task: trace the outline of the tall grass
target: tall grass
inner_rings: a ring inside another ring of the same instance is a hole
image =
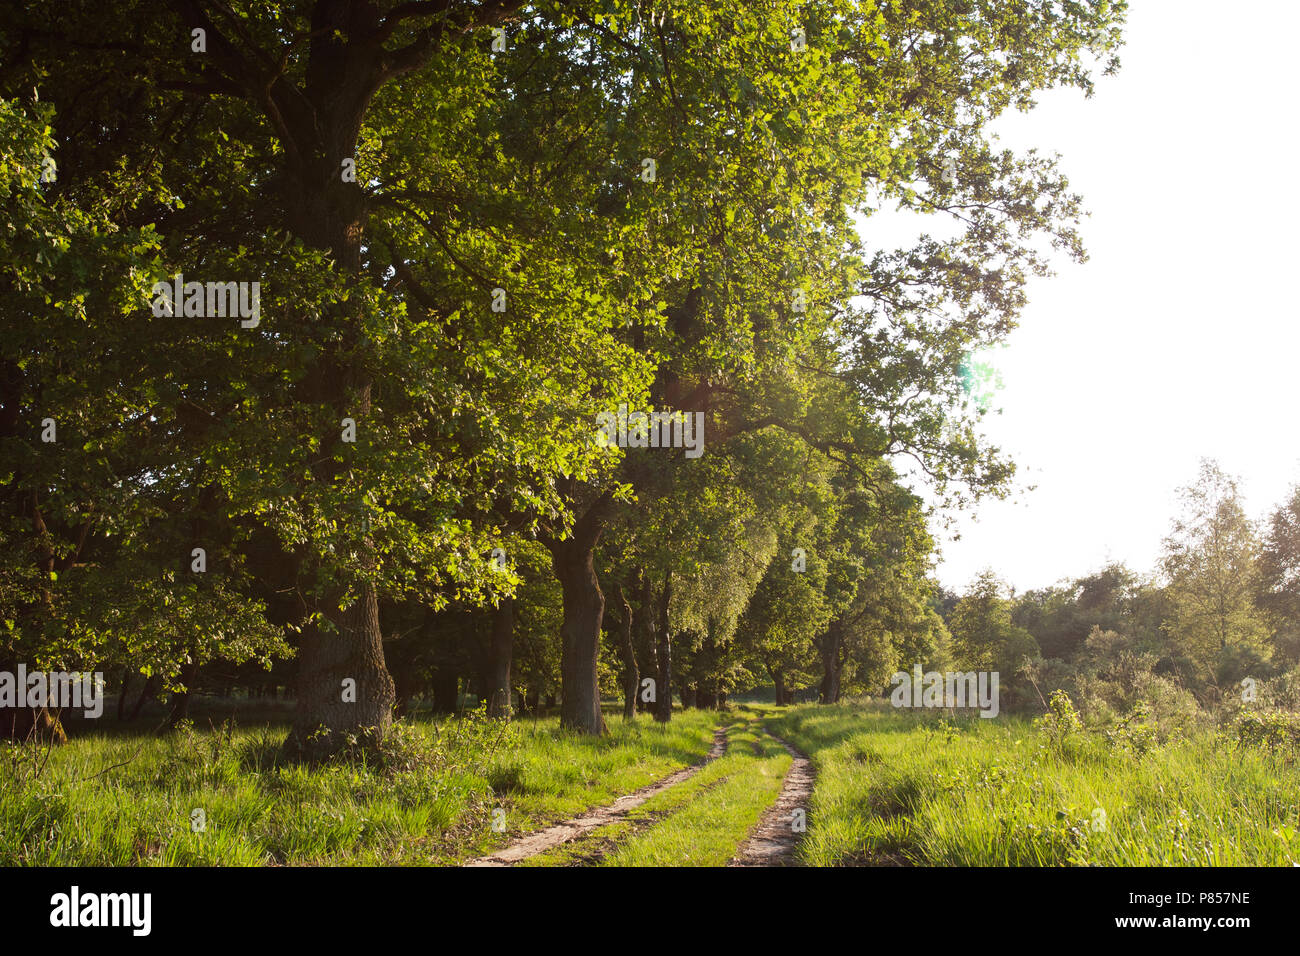
[[[878,703],[795,707],[771,723],[774,730],[810,753],[818,776],[801,853],[808,864],[889,863],[931,865],[1060,866],[1290,865],[1300,861],[1300,770],[1282,755],[1240,746],[1208,730],[1144,751],[1119,747],[1096,735],[1076,734],[1055,746],[1029,722],[1009,717],[952,719],[901,713]]]
[[[609,737],[589,738],[561,732],[555,719],[507,724],[478,717],[399,724],[380,752],[357,751],[334,762],[316,767],[280,762],[277,752],[287,730],[275,727],[184,729],[167,736],[91,734],[54,749],[38,774],[28,749],[7,745],[0,752],[0,865],[171,865],[426,864],[452,862],[506,842],[512,834],[612,798],[704,757],[711,741],[712,715],[689,711],[665,727],[643,717],[631,724],[613,720]],[[506,833],[492,831],[496,809],[505,810]]]

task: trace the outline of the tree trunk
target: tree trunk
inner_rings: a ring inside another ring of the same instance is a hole
[[[563,610],[561,629],[561,726],[584,734],[603,735],[607,729],[601,713],[597,664],[605,600],[594,568],[594,553],[602,533],[610,496],[605,495],[592,504],[575,522],[567,538],[559,539],[546,535],[541,538],[552,556],[552,566],[561,587]]]
[[[188,719],[191,694],[186,690],[185,692],[174,692],[171,696],[171,708],[167,720],[167,729],[174,729],[183,721]]]
[[[460,689],[460,679],[455,670],[447,667],[437,669],[432,679],[433,701],[433,708],[435,712],[442,714],[453,714],[458,708],[458,700]]]
[[[61,744],[66,742],[66,735],[58,713],[52,713],[46,706],[36,707],[17,707],[0,710],[0,738],[18,742],[31,741],[38,743],[51,742]],[[0,670],[16,676],[17,662],[0,660]],[[18,691],[21,695],[26,689],[19,687]]]
[[[511,683],[510,678],[512,657],[514,618],[514,598],[502,597],[493,615],[489,649],[485,691],[488,703],[487,710],[488,717],[509,719],[511,715]]]
[[[133,721],[138,718],[144,705],[147,701],[154,693],[157,687],[158,680],[156,675],[151,675],[146,681],[134,705],[128,718],[129,721]]]
[[[116,709],[116,721],[121,722],[125,719],[127,692],[130,684],[131,672],[130,668],[125,668],[123,671]]]
[[[599,534],[579,536],[577,528],[570,539],[549,542],[553,568],[560,584],[563,602],[563,618],[561,628],[561,727],[585,734],[600,735],[607,731],[601,712],[597,668],[604,599],[594,567],[594,550]]]
[[[819,691],[819,699],[821,704],[830,704],[838,701],[840,679],[842,670],[841,649],[843,642],[843,629],[838,621],[832,621],[821,644],[821,653],[823,668],[823,676]]]
[[[394,676],[394,691],[395,697],[394,714],[395,718],[402,718],[410,715],[415,697],[423,690],[421,675],[414,666],[408,666],[400,669]]]
[[[847,661],[847,649],[842,639],[835,673],[835,677],[832,688],[832,694],[830,703],[834,704],[839,702],[841,698],[844,672]]]
[[[774,682],[775,694],[775,703],[779,706],[785,705],[788,701],[784,680],[784,674],[780,671],[773,671],[771,674]]]
[[[185,687],[185,691],[172,693],[171,708],[167,721],[168,729],[174,729],[183,721],[187,719],[194,686],[198,672],[197,664],[187,663],[181,666],[180,676]]]
[[[343,160],[354,156],[370,94],[359,81],[372,50],[354,49],[340,38],[372,13],[366,5],[317,4],[311,22],[321,38],[312,42],[305,75],[306,93],[313,112],[283,117],[290,200],[287,215],[290,230],[311,247],[328,251],[344,286],[351,286],[364,278],[360,253],[367,221],[366,199],[359,183],[343,181],[339,171]],[[322,605],[328,626],[308,626],[300,649],[296,714],[286,751],[311,759],[323,757],[338,748],[344,734],[355,733],[371,742],[383,735],[391,724],[396,692],[384,658],[375,582],[362,574],[354,584],[354,599],[343,611],[338,608],[347,595],[328,592]],[[343,441],[337,423],[345,416],[360,421],[371,412],[371,375],[362,363],[367,339],[357,299],[337,304],[344,322],[342,338],[322,355],[303,384],[309,399],[331,410],[329,430],[321,436],[321,454],[313,456],[312,479],[322,485],[334,481],[341,467],[330,453]],[[364,537],[359,559],[363,572],[374,571],[372,554]]]
[[[632,609],[623,592],[621,586],[616,583],[612,594],[615,604],[622,609],[622,616],[619,623],[619,647],[624,669],[623,681],[624,687],[624,701],[623,716],[625,720],[633,720],[635,717],[640,678],[632,636],[633,620]]]
[[[373,584],[363,583],[360,596],[345,610],[327,615],[332,628],[306,627],[300,654],[295,721],[285,749],[310,759],[322,758],[338,748],[343,734],[353,733],[372,742],[390,726],[396,697],[394,683],[384,664],[377,594]]]
[[[635,637],[634,644],[640,647],[644,656],[641,661],[647,665],[640,668],[640,675],[655,675],[654,679],[657,683],[659,670],[655,636],[653,597],[653,587],[649,575],[642,571],[638,575],[638,579],[633,628]],[[652,714],[656,706],[655,702],[642,700],[639,685],[635,703],[639,712]]]
[[[661,597],[656,635],[656,654],[658,669],[656,693],[655,720],[662,723],[671,721],[672,703],[671,634],[670,629],[669,610],[671,595],[671,571],[665,573],[664,585]]]
[[[66,743],[66,734],[59,717],[51,713],[47,707],[20,707],[6,710],[0,720],[0,737],[17,742],[30,741],[43,744],[49,741],[59,744]]]

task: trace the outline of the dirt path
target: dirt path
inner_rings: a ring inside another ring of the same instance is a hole
[[[472,860],[463,865],[471,867],[507,866],[570,841],[599,827],[619,819],[654,796],[694,775],[708,763],[725,753],[727,743],[726,728],[719,728],[715,732],[712,746],[705,760],[692,766],[679,770],[656,782],[619,798],[609,805],[588,811],[583,815],[523,836],[504,848],[488,856]]]
[[[802,809],[806,815],[814,781],[814,776],[810,760],[787,742],[765,730],[793,756],[793,762],[785,778],[782,789],[775,803],[766,811],[756,827],[738,849],[728,866],[787,866],[796,865],[794,853],[802,834],[794,831],[791,817],[796,809]]]

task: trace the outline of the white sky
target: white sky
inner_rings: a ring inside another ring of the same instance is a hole
[[[998,121],[1004,145],[1061,153],[1061,166],[1091,213],[1082,230],[1091,259],[1080,267],[1060,258],[1057,276],[1032,282],[1021,326],[991,358],[1006,386],[993,399],[1003,414],[987,416],[987,434],[1018,461],[1020,485],[1038,487],[1004,502],[988,502],[958,519],[959,541],[936,530],[944,556],[937,573],[945,587],[961,590],[987,565],[1021,591],[1088,573],[1113,558],[1144,574],[1153,569],[1176,505],[1176,489],[1194,480],[1200,457],[1213,457],[1241,480],[1249,513],[1262,518],[1300,478],[1300,430],[1296,426],[1300,350],[1300,312],[1295,289],[1300,258],[1297,119],[1300,82],[1294,40],[1300,33],[1300,4],[1257,0],[1227,5],[1200,0],[1134,0],[1119,74],[1100,78],[1092,100],[1071,89],[1045,93],[1036,111]]]

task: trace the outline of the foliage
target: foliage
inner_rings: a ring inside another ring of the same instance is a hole
[[[1287,711],[1268,711],[1244,710],[1237,717],[1234,728],[1239,745],[1259,747],[1270,753],[1282,753],[1294,758],[1300,751],[1300,715]]]
[[[1071,738],[1083,731],[1083,724],[1068,695],[1062,690],[1057,690],[1048,698],[1048,712],[1034,722],[1045,738],[1049,747],[1058,754],[1064,753]]]
[[[1176,517],[1166,541],[1162,567],[1170,582],[1167,590],[1172,612],[1165,626],[1195,662],[1201,676],[1211,675],[1225,683],[1235,683],[1252,666],[1257,667],[1267,659],[1269,630],[1266,621],[1254,603],[1257,586],[1259,544],[1253,527],[1245,514],[1235,480],[1224,474],[1214,462],[1204,461],[1196,483],[1181,490],[1183,512]],[[1248,662],[1231,658],[1237,655],[1254,652]]]

